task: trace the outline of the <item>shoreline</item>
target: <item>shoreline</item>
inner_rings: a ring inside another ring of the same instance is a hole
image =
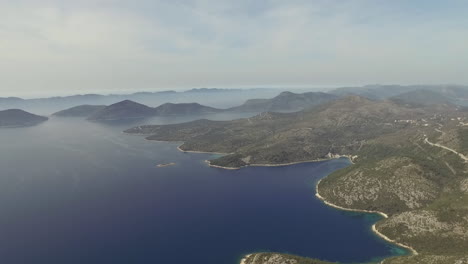
[[[379,211],[375,211],[359,209],[346,208],[341,206],[336,205],[330,202],[326,201],[326,199],[322,196],[319,193],[318,187],[322,179],[321,179],[317,182],[316,187],[316,192],[315,196],[320,200],[327,205],[336,209],[340,209],[340,210],[356,212],[365,213],[378,214],[382,216],[384,218],[388,218],[388,215],[384,213]]]
[[[304,163],[311,163],[325,161],[336,159],[338,159],[345,156],[339,156],[341,157],[328,158],[311,160],[301,161],[285,163],[271,164],[251,164],[247,166],[256,167],[277,167],[294,165]]]
[[[307,161],[302,161],[279,164],[250,164],[245,166],[239,167],[227,167],[216,165],[212,165],[208,159],[204,161],[211,167],[230,170],[236,170],[247,167],[276,167],[293,165],[303,163],[308,163],[324,161],[342,158],[344,157],[348,159],[352,163],[350,164],[355,164],[353,160],[356,156],[348,155],[334,155],[329,158],[311,160]],[[319,190],[319,185],[323,178],[317,182],[316,187],[316,192],[315,196],[325,204],[333,208],[346,211],[358,212],[363,213],[367,213],[378,214],[384,218],[389,218],[389,216],[383,212],[349,208],[339,206],[327,201],[324,197],[320,195]],[[418,253],[415,249],[409,246],[405,245],[390,238],[380,232],[376,227],[376,223],[374,223],[371,228],[372,232],[382,239],[399,247],[404,248],[410,251],[412,255],[416,256]],[[210,152],[196,151],[187,151],[180,148],[183,144],[183,143],[177,147],[178,150],[185,153],[217,154],[222,155],[227,155],[231,153]],[[248,257],[253,254],[248,254],[242,258],[240,264],[244,264]],[[179,141],[159,141],[162,142],[181,142]],[[380,262],[382,264],[385,260],[385,259]],[[152,141],[156,141],[158,140],[150,140]]]
[[[354,164],[350,157],[346,156],[338,156],[340,157],[336,157],[324,159],[320,159],[301,161],[287,163],[269,164],[251,164],[240,167],[228,167],[217,165],[213,165],[209,160],[205,160],[206,163],[211,167],[224,169],[231,170],[238,170],[243,168],[252,167],[278,167],[294,165],[305,163],[312,163],[317,162],[326,161],[343,158],[348,158],[351,163]],[[206,152],[193,152],[196,153],[205,153],[220,154],[222,153]],[[182,150],[178,149],[181,151],[185,152],[187,152]]]
[[[210,161],[209,160],[205,160],[205,161],[208,165],[210,167],[223,169],[230,170],[238,170],[242,168],[243,167],[227,167],[216,165],[212,165]]]
[[[303,161],[293,162],[289,163],[273,164],[251,164],[240,167],[228,167],[217,165],[213,165],[209,160],[205,160],[206,163],[211,167],[224,169],[231,170],[238,170],[243,168],[252,167],[277,167],[293,165],[304,163],[311,163],[315,162],[326,161],[334,159],[340,159],[338,158],[333,158],[331,159],[322,159]]]
[[[346,155],[340,155],[336,154],[336,155],[331,154],[331,156],[327,158],[316,159],[312,160],[299,161],[286,163],[266,164],[260,164],[262,163],[254,164],[249,164],[244,166],[238,167],[228,167],[217,165],[213,165],[208,159],[204,161],[211,167],[224,169],[231,170],[235,170],[248,167],[277,167],[293,165],[304,163],[310,163],[317,162],[326,161],[343,158],[347,158],[351,163],[351,164],[355,164],[354,159],[358,156]],[[204,154],[225,155],[229,155],[234,153],[214,152],[206,151],[184,150],[180,148],[184,144],[183,141],[172,141],[156,140],[144,138],[147,141],[163,142],[172,143],[178,143],[183,142],[176,148],[181,152],[187,153]],[[141,134],[137,134],[123,132],[129,134],[144,136],[146,135]]]
[[[367,213],[378,214],[387,219],[389,216],[383,212],[359,209],[348,208],[336,205],[332,203],[327,201],[324,197],[320,195],[319,190],[319,185],[322,180],[321,178],[317,183],[316,186],[316,194],[315,196],[325,204],[333,208],[346,211],[358,212],[363,213]],[[378,223],[374,223],[371,228],[371,229],[377,236],[386,241],[408,250],[413,254],[411,255],[418,255],[418,252],[413,248],[409,246],[396,241],[390,238],[383,234],[377,229],[376,224]],[[383,259],[381,263],[383,263]]]
[[[241,259],[240,264],[246,264],[246,260],[253,254],[249,254],[247,255],[246,255]]]
[[[176,148],[181,152],[190,153],[206,154],[210,154],[227,155],[232,153],[213,152],[201,151],[182,150],[184,149],[179,148],[184,144],[182,144]]]

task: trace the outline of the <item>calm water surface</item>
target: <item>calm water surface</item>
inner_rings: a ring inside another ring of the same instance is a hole
[[[165,263],[236,264],[243,254],[264,251],[282,252],[334,261],[351,262],[369,261],[404,252],[376,237],[369,229],[379,216],[344,212],[328,207],[314,197],[315,182],[335,170],[350,165],[346,159],[281,167],[253,167],[234,171],[210,168],[202,161],[212,157],[208,154],[188,154],[177,151],[175,143],[149,142],[138,136],[126,135],[120,132],[139,122],[98,124],[78,119],[52,119],[34,128],[0,129],[0,263],[16,264],[43,263],[88,263]],[[185,121],[189,119],[154,119],[150,123],[165,123]],[[177,166],[156,168],[157,163],[176,162]],[[230,118],[226,116],[213,116],[217,119]]]

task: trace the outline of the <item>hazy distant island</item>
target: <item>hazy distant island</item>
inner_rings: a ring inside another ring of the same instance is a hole
[[[166,103],[156,107],[152,107],[129,100],[125,100],[108,106],[82,105],[60,111],[53,114],[54,116],[73,117],[85,117],[89,120],[97,121],[129,119],[136,118],[146,118],[158,116],[191,115],[211,114],[215,113],[258,112],[272,111],[279,112],[290,112],[299,111],[312,106],[317,105],[337,99],[339,96],[320,92],[312,92],[300,94],[289,92],[283,92],[276,96],[270,99],[255,99],[247,100],[244,104],[234,107],[224,109],[220,109],[199,104],[200,103]]]
[[[105,108],[107,106],[103,105],[80,105],[74,107],[63,110],[60,111],[53,114],[53,116],[68,117],[88,117],[101,110]]]
[[[60,111],[53,114],[54,116],[71,117],[85,117],[89,120],[97,121],[130,119],[137,118],[146,118],[160,116],[191,115],[196,115],[222,113],[251,112],[249,113],[270,111],[281,112],[292,112],[302,110],[306,108],[335,100],[340,97],[335,95],[318,92],[319,93],[311,92],[302,94],[298,94],[290,92],[282,92],[277,96],[270,99],[252,99],[239,106],[230,108],[222,109],[206,106],[196,103],[166,103],[156,107],[152,107],[129,100],[125,100],[108,106],[92,105],[81,105]]]
[[[152,116],[156,113],[154,109],[145,105],[134,102],[129,100],[126,100],[121,102],[107,106],[95,112],[90,116],[86,119],[93,120],[113,120],[124,119],[139,118],[143,118]]]
[[[158,116],[185,115],[196,115],[212,113],[222,112],[223,110],[201,105],[197,103],[181,103],[177,104],[171,103],[166,103],[154,108],[129,100],[125,100],[108,106],[83,105],[74,107],[54,113],[55,116],[78,117],[85,117],[89,120],[97,121],[130,119],[141,118],[146,118]]]
[[[129,100],[153,107],[166,103],[191,103],[195,102],[217,108],[227,108],[237,106],[249,99],[254,98],[270,98],[278,94],[286,89],[263,88],[239,89],[198,88],[200,89],[191,89],[184,91],[172,91],[138,92],[127,94],[82,94],[66,96],[58,96],[39,98],[26,99],[17,97],[0,97],[0,110],[11,109],[22,109],[30,112],[48,115],[72,107],[84,105],[104,105],[108,106],[125,100]]]
[[[0,97],[0,110],[13,109],[22,109],[29,112],[49,115],[71,107],[80,107],[72,110],[80,112],[81,106],[89,105],[98,106],[107,106],[128,100],[152,107],[168,103],[178,104],[185,103],[189,104],[196,102],[205,106],[237,112],[262,112],[266,111],[281,112],[289,112],[302,110],[304,106],[312,105],[308,100],[312,99],[317,104],[327,100],[348,95],[358,95],[374,100],[388,99],[395,96],[414,91],[433,91],[432,98],[441,97],[448,99],[451,103],[464,105],[468,103],[468,91],[467,86],[457,85],[377,85],[371,85],[339,88],[335,89],[323,88],[313,88],[289,89],[285,88],[233,89],[222,89],[212,88],[194,89],[183,91],[138,92],[129,94],[111,94],[107,95],[95,94],[89,94],[29,99],[14,97]],[[90,109],[89,115],[79,117],[88,117],[94,112]],[[308,95],[308,91],[317,93]],[[417,100],[425,101],[424,97]],[[281,92],[285,93],[278,97]],[[76,114],[72,112],[71,116]]]
[[[448,95],[455,93],[461,95],[465,92],[457,88],[453,90],[442,90],[444,97],[436,97],[432,89],[409,91],[402,91],[405,95],[391,94],[384,99],[370,98],[360,95],[350,95],[342,90],[336,99],[309,107],[302,111],[290,113],[264,112],[253,117],[229,121],[200,120],[181,124],[138,126],[125,132],[144,135],[150,140],[185,142],[179,149],[186,151],[220,152],[226,155],[210,161],[211,165],[228,168],[238,168],[255,165],[271,165],[320,160],[344,156],[352,158],[354,165],[333,173],[321,181],[317,187],[320,197],[335,207],[382,213],[386,218],[378,222],[374,227],[378,234],[407,248],[411,255],[387,259],[384,263],[462,263],[467,260],[468,236],[468,156],[468,112],[462,107],[456,105],[457,100]],[[273,253],[256,253],[243,258],[243,264],[274,263],[324,263],[319,261]],[[369,88],[364,91],[375,95],[379,92]]]
[[[16,109],[12,109],[8,110],[0,111],[0,127],[16,127],[33,126],[39,124],[48,120],[48,118],[43,116],[36,115],[22,110]]]

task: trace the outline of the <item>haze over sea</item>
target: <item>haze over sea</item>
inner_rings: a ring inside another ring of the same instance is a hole
[[[287,253],[333,261],[350,262],[370,261],[406,252],[387,243],[371,232],[370,227],[380,216],[346,212],[326,206],[314,196],[315,184],[321,178],[338,169],[348,166],[350,161],[343,159],[278,167],[251,167],[238,170],[225,170],[208,167],[204,161],[213,155],[183,153],[176,150],[177,143],[149,142],[140,137],[123,134],[123,130],[142,123],[136,122],[98,124],[79,119],[52,118],[48,121],[35,127],[0,130],[0,263],[20,263],[100,263],[171,263],[236,264],[244,254],[266,251]],[[181,122],[201,117],[176,118],[172,117],[140,122],[156,124]],[[156,164],[174,162],[175,166],[157,168]],[[228,119],[234,116],[216,115],[208,118]]]

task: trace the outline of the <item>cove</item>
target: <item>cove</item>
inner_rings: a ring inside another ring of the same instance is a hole
[[[204,160],[211,158],[210,154],[182,153],[176,149],[177,144],[147,141],[140,137],[127,135],[120,132],[134,124],[123,123],[101,124],[88,122],[84,120],[54,118],[36,127],[0,130],[0,263],[166,263],[236,264],[244,254],[259,252],[278,252],[347,263],[376,261],[389,256],[407,254],[404,250],[386,242],[375,235],[369,227],[379,219],[378,215],[342,211],[329,207],[315,197],[315,186],[318,180],[339,169],[349,166],[348,159],[342,159],[277,167],[249,167],[238,170],[226,170],[208,167]],[[160,168],[155,165],[172,162],[176,165]],[[164,124],[169,120],[153,120]]]

